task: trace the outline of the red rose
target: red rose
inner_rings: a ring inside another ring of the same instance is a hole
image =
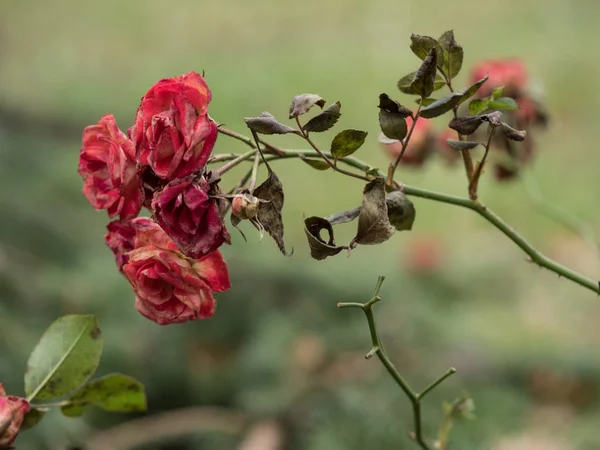
[[[15,440],[19,432],[23,422],[25,414],[30,411],[30,406],[26,399],[13,396],[6,396],[6,394],[2,384],[0,384],[0,447],[11,446]]]
[[[511,59],[502,59],[482,61],[475,66],[471,72],[470,82],[472,84],[488,75],[488,80],[481,88],[476,95],[482,97],[489,96],[494,89],[498,87],[504,86],[503,96],[515,96],[521,93],[527,83],[528,75],[524,63],[518,59],[515,58]]]
[[[109,217],[119,216],[123,220],[137,216],[141,208],[143,195],[136,171],[135,152],[133,144],[118,128],[113,115],[104,115],[96,125],[86,127],[83,132],[82,144],[78,171],[84,181],[83,193],[93,207],[98,210],[103,209],[108,210]]]
[[[185,255],[194,258],[199,258],[216,250],[224,243],[230,243],[230,237],[219,211],[217,200],[210,197],[209,193],[211,186],[206,180],[202,179],[195,181],[190,177],[170,182],[163,190],[156,194],[152,204],[155,220],[173,240]]]
[[[401,159],[401,164],[406,165],[421,166],[431,154],[433,147],[433,142],[434,138],[431,129],[431,123],[428,119],[418,118],[415,127],[410,138],[408,145]],[[390,155],[394,159],[399,155],[402,149],[402,141],[394,141],[390,143],[382,143],[383,147]],[[409,131],[414,119],[407,117],[406,120]]]
[[[129,131],[129,135],[135,144],[138,160],[141,165],[148,165],[158,177],[169,180],[184,177],[200,170],[207,162],[217,137],[217,126],[208,116],[207,112],[211,97],[211,92],[202,76],[194,72],[184,75],[159,81],[145,94],[137,111],[135,124]]]
[[[137,230],[134,241],[135,249],[127,254],[128,260],[123,267],[123,272],[133,288],[136,295],[135,308],[147,318],[161,325],[177,323],[210,317],[214,312],[217,304],[211,292],[221,292],[230,288],[230,282],[226,264],[218,250],[198,259],[190,259],[174,249],[174,244],[158,226],[148,229]]]
[[[123,265],[127,263],[128,259],[128,253],[138,246],[148,245],[151,236],[155,236],[153,242],[157,242],[165,248],[177,249],[170,239],[165,235],[163,230],[154,222],[150,218],[139,217],[125,222],[119,221],[110,222],[107,227],[108,232],[105,236],[105,240],[108,246],[115,254],[117,265],[121,271]],[[144,241],[141,244],[140,239]]]

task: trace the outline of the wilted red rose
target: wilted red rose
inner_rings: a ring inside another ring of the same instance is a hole
[[[401,164],[406,165],[421,166],[432,153],[434,141],[434,137],[429,119],[418,118],[407,147],[402,157]],[[402,141],[393,141],[389,143],[385,140],[382,145],[392,158],[396,158],[400,153],[402,149]],[[406,120],[409,131],[414,119],[407,117]]]
[[[6,396],[4,388],[2,384],[0,384],[0,447],[11,446],[15,440],[19,432],[23,422],[25,414],[30,411],[30,406],[26,399],[20,397],[10,396]]]
[[[83,193],[93,207],[98,210],[107,209],[110,218],[119,215],[122,221],[137,216],[141,208],[143,195],[136,171],[136,162],[134,145],[117,126],[114,117],[110,115],[104,115],[96,125],[86,127],[83,132],[82,145],[78,171],[84,181]]]
[[[129,135],[135,144],[138,160],[141,165],[148,165],[158,177],[169,180],[184,177],[198,171],[206,164],[217,137],[217,125],[208,116],[208,106],[211,100],[211,92],[202,76],[193,72],[181,76],[160,80],[145,94],[138,109],[134,126],[129,131]]]
[[[152,205],[156,221],[173,240],[185,255],[194,258],[199,258],[216,250],[224,243],[230,243],[230,236],[221,216],[216,199],[210,197],[211,185],[204,179],[194,180],[192,176],[187,178],[172,181],[161,191],[155,194],[155,198]]]
[[[133,288],[136,295],[135,308],[147,318],[161,325],[177,323],[210,317],[215,312],[216,302],[211,293],[224,291],[230,288],[230,283],[227,266],[218,250],[198,259],[187,258],[177,250],[174,244],[158,225],[147,228],[137,229],[134,241],[135,249],[127,253],[128,261],[123,267],[123,272]]]
[[[493,90],[498,87],[504,86],[503,96],[513,96],[517,95],[525,88],[528,78],[527,71],[524,64],[521,60],[514,58],[508,59],[498,59],[481,61],[472,69],[470,79],[471,85],[487,75],[489,80],[478,91],[477,96],[482,97],[490,95]]]
[[[143,217],[139,217],[134,219],[126,221],[114,221],[109,223],[107,227],[108,232],[105,236],[105,240],[108,246],[114,252],[118,269],[122,271],[122,266],[128,262],[128,252],[132,251],[136,246],[148,245],[150,238],[155,237],[152,241],[165,248],[169,248],[173,250],[177,250],[177,248],[171,240],[165,235],[163,230],[151,219]]]

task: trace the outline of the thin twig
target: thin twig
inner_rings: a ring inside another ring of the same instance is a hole
[[[473,162],[471,154],[469,150],[460,150],[460,151],[465,169],[468,183],[470,184],[473,178],[474,168]],[[452,88],[451,81],[444,75],[449,89],[451,93],[454,93],[454,89]],[[454,118],[457,118],[459,105],[458,105],[453,108],[453,112]],[[462,136],[458,131],[457,134],[459,141],[463,141],[466,140],[466,136]]]
[[[496,127],[496,126],[490,123],[489,125],[490,129],[488,139],[485,145],[485,151],[482,159],[478,165],[477,168],[470,181],[468,190],[470,198],[475,201],[477,198],[478,192],[477,194],[479,180],[483,171],[484,166],[490,149],[491,143]]]
[[[594,292],[600,295],[600,281],[586,277],[554,261],[540,252],[499,217],[483,204],[464,198],[449,195],[417,187],[399,184],[395,182],[395,186],[400,186],[403,192],[407,195],[462,207],[476,212],[498,229],[525,252],[533,262]],[[268,161],[281,159],[296,158],[300,155],[313,156],[319,155],[313,150],[285,150],[283,155],[273,155],[267,158]],[[338,158],[338,161],[355,168],[365,171],[372,169],[370,165],[354,157]],[[379,176],[386,177],[382,172],[378,172]],[[331,157],[326,153],[322,153],[326,156]]]
[[[372,341],[372,348],[365,356],[368,360],[371,356],[376,355],[392,377],[396,382],[411,402],[413,411],[414,423],[415,430],[413,436],[414,439],[423,450],[429,450],[430,448],[424,439],[422,430],[421,401],[424,396],[443,381],[457,371],[453,368],[450,369],[427,387],[420,393],[415,392],[401,375],[390,360],[385,350],[378,331],[373,310],[374,304],[380,301],[379,292],[385,277],[379,276],[373,296],[367,303],[338,303],[338,308],[352,307],[362,309],[366,316]]]
[[[251,158],[253,155],[257,153],[257,149],[253,149],[237,157],[215,171],[219,174],[218,175],[220,176],[239,164],[244,161]],[[213,162],[215,161],[210,161]]]
[[[423,103],[422,98],[419,103],[410,128],[405,138],[401,141],[402,145],[401,150],[396,159],[389,167],[386,183],[388,186],[392,186],[392,183],[398,166],[408,146],[408,144],[415,128],[420,114]]]
[[[315,143],[310,139],[308,134],[303,128],[298,116],[296,116],[295,119],[298,125],[301,137],[303,137],[306,141],[317,153],[333,170],[351,177],[359,179],[366,181],[370,181],[368,177],[358,174],[339,168],[335,162],[331,161],[327,155],[321,151]]]

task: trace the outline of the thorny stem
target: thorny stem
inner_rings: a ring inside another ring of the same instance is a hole
[[[359,179],[366,181],[370,181],[368,177],[362,175],[347,171],[344,169],[337,167],[337,165],[316,146],[313,141],[309,138],[309,134],[303,128],[298,116],[296,116],[295,119],[297,124],[299,128],[300,136],[304,138],[306,141],[317,153],[333,170],[351,177]]]
[[[485,145],[485,151],[482,159],[478,165],[476,170],[471,179],[469,185],[469,195],[472,200],[476,202],[478,195],[477,191],[478,189],[478,183],[482,173],[490,148],[491,143],[496,127],[496,126],[490,123],[489,125],[490,129],[488,139]]]
[[[420,114],[423,103],[423,98],[419,103],[410,128],[406,136],[402,141],[402,145],[401,150],[394,163],[390,164],[386,181],[386,186],[392,187],[395,173],[400,162],[406,150]]]
[[[377,327],[373,310],[374,304],[381,300],[378,295],[385,277],[379,276],[373,296],[367,303],[338,303],[338,308],[353,307],[362,309],[366,316],[372,341],[372,349],[364,356],[368,359],[374,355],[376,355],[392,377],[396,382],[408,398],[412,405],[415,431],[412,435],[414,439],[423,450],[429,450],[430,448],[425,441],[422,432],[421,405],[421,401],[424,396],[452,374],[457,371],[453,368],[449,369],[440,377],[419,393],[415,392],[401,375],[390,360],[387,355],[380,337]]]
[[[395,182],[395,185],[407,195],[462,207],[473,211],[480,215],[503,233],[528,255],[530,261],[563,277],[600,295],[600,282],[584,276],[554,261],[540,252],[498,216],[483,204],[467,199],[408,185],[401,185]],[[269,161],[281,159],[296,158],[300,155],[317,156],[317,152],[313,150],[283,150],[284,154],[270,155],[265,158]],[[337,160],[347,165],[365,171],[371,170],[371,166],[365,162],[351,156]],[[378,172],[378,176],[385,177],[382,172]],[[332,155],[322,153],[328,157]]]

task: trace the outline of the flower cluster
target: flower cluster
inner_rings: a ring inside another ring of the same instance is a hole
[[[524,63],[517,59],[497,59],[479,62],[472,70],[469,76],[469,84],[472,85],[487,76],[487,82],[477,91],[476,98],[483,98],[491,96],[496,88],[503,87],[502,96],[514,99],[520,108],[513,111],[504,111],[503,119],[515,128],[528,131],[528,139],[521,143],[507,140],[503,135],[497,133],[492,144],[496,150],[493,173],[497,180],[511,179],[516,176],[520,167],[531,161],[534,149],[530,131],[533,126],[545,126],[548,119],[544,109],[527,91],[528,75]],[[447,145],[446,139],[456,139],[456,132],[449,129],[438,132],[434,129],[432,120],[423,118],[418,118],[410,140],[402,158],[402,164],[406,166],[420,167],[435,153],[439,154],[447,164],[452,165],[460,159],[459,153]],[[396,158],[401,152],[403,142],[381,139],[382,147],[392,158]],[[408,117],[406,121],[409,128],[412,124],[412,118]]]
[[[30,409],[30,406],[26,399],[14,396],[7,396],[2,384],[0,382],[0,448],[12,448],[11,446],[15,440],[21,428],[25,416]]]
[[[117,219],[109,223],[105,241],[115,254],[118,267],[131,284],[136,295],[136,309],[146,317],[160,324],[168,324],[209,317],[213,314],[216,302],[211,293],[224,291],[230,287],[227,267],[218,249],[224,243],[230,243],[230,237],[223,220],[224,210],[218,184],[219,179],[205,169],[217,138],[217,124],[207,115],[212,93],[202,76],[192,72],[181,76],[160,80],[143,96],[133,125],[126,136],[118,127],[112,114],[103,116],[98,123],[84,129],[79,164],[79,172],[84,182],[83,194],[96,210],[107,210],[109,217]],[[137,218],[143,206],[151,211],[153,219]]]

